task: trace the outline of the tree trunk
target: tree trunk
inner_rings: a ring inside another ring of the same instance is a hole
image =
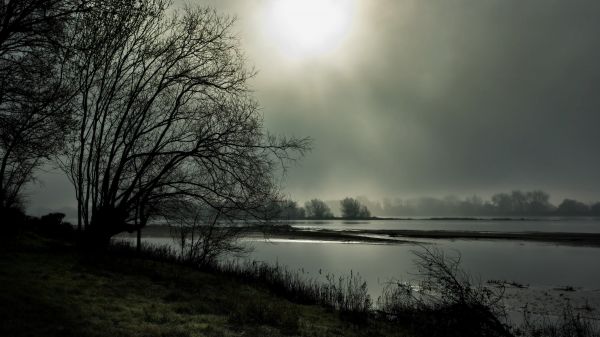
[[[136,252],[139,253],[141,252],[141,228],[139,229],[137,229],[137,233],[136,248]]]
[[[84,228],[84,238],[83,242],[85,250],[104,251],[110,246],[110,241],[112,237],[118,234],[129,230],[131,233],[131,228],[125,223],[126,213],[111,207],[105,207],[96,211],[89,225]]]
[[[104,230],[97,223],[95,226],[91,225],[84,231],[81,242],[83,246],[82,247],[84,250],[92,252],[105,252],[110,244],[110,241],[113,235]]]

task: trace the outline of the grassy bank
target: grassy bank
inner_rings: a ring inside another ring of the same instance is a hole
[[[329,279],[324,283],[306,280],[282,267],[262,264],[223,264],[203,270],[185,264],[167,251],[159,248],[149,249],[140,254],[127,245],[113,245],[108,253],[94,256],[84,254],[68,241],[50,239],[26,232],[17,239],[0,240],[0,336],[283,336],[507,336],[600,336],[599,327],[567,310],[562,321],[530,322],[510,333],[498,320],[495,314],[493,293],[469,282],[470,276],[458,268],[458,261],[431,250],[422,252],[419,267],[426,277],[419,293],[404,283],[391,284],[377,301],[377,308],[373,307],[366,291],[366,285],[356,276]]]
[[[81,256],[73,246],[64,242],[41,238],[32,234],[26,234],[17,241],[3,242],[0,258],[0,336],[413,336],[408,329],[392,323],[376,320],[355,324],[337,311],[316,305],[303,305],[286,300],[259,284],[250,285],[223,274],[203,272],[184,266],[121,254],[99,257]]]

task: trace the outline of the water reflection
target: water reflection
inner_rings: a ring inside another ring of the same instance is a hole
[[[562,246],[535,242],[480,240],[433,240],[419,240],[426,244],[434,244],[447,251],[460,252],[462,260],[461,264],[464,269],[482,281],[491,280],[504,280],[541,287],[552,287],[571,286],[600,291],[600,268],[596,267],[600,257],[600,248],[588,247]],[[291,269],[304,270],[307,274],[317,275],[319,270],[340,275],[352,271],[360,273],[367,282],[373,293],[379,294],[383,282],[392,279],[410,280],[415,274],[412,251],[420,248],[416,244],[375,244],[278,239],[266,240],[257,238],[244,240],[253,248],[251,253],[242,259],[254,260],[285,265]],[[173,240],[166,238],[148,238],[144,240],[150,244],[174,245]]]

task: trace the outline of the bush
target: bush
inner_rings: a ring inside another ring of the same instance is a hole
[[[40,218],[29,218],[28,221],[29,226],[36,232],[47,237],[70,240],[74,239],[75,231],[71,224],[67,222],[62,222],[66,214],[60,213],[50,213],[45,215]]]
[[[5,234],[9,235],[18,233],[22,229],[26,222],[26,216],[22,210],[18,208],[14,207],[8,208],[0,208],[0,220],[3,225],[1,229]]]
[[[440,250],[422,246],[422,251],[413,252],[417,258],[415,262],[420,280],[415,284],[399,282],[391,282],[387,284],[378,300],[379,311],[386,319],[401,322],[412,326],[416,332],[428,336],[511,336],[507,325],[501,322],[501,318],[505,317],[503,309],[499,302],[503,295],[503,290],[498,291],[492,290],[480,284],[475,284],[470,276],[460,268],[460,255],[449,256]]]
[[[239,240],[244,231],[244,226],[240,226],[230,219],[220,220],[221,213],[213,210],[205,206],[189,203],[181,203],[174,214],[170,215],[170,220],[169,225],[172,238],[178,246],[178,258],[189,264],[195,265],[201,268],[216,263],[220,257],[226,254],[237,255],[244,254],[248,250]]]

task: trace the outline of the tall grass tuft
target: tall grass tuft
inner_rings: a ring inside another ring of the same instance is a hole
[[[238,261],[230,260],[213,262],[209,264],[199,265],[187,259],[169,246],[143,245],[140,252],[136,252],[135,248],[127,241],[113,241],[110,251],[121,256],[133,256],[142,257],[158,261],[187,265],[194,268],[230,276],[241,281],[263,286],[272,292],[299,304],[318,304],[338,311],[352,320],[360,323],[368,320],[372,311],[372,301],[368,291],[367,284],[359,274],[351,271],[350,275],[340,276],[329,274],[324,275],[324,280],[311,277],[302,270],[298,271],[293,271],[282,265],[253,261]]]
[[[600,337],[600,324],[596,321],[582,317],[579,313],[575,313],[568,303],[563,310],[562,315],[556,319],[551,320],[546,317],[542,317],[535,319],[525,308],[523,323],[515,329],[514,333],[516,336],[533,337]]]
[[[262,262],[251,261],[237,262],[232,260],[211,265],[212,270],[246,281],[263,285],[276,294],[283,296],[295,302],[305,304],[317,304],[334,309],[351,316],[355,320],[365,320],[372,311],[372,301],[368,292],[367,284],[358,273],[351,272],[350,275],[337,277],[332,274],[325,275],[324,281],[309,277],[303,271],[293,271],[277,263],[273,265]]]

